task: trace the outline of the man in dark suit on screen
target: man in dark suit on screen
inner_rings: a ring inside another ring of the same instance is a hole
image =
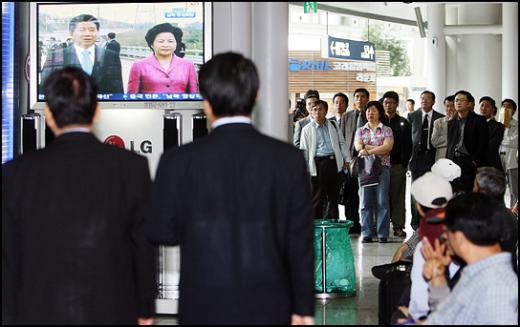
[[[83,14],[72,18],[69,24],[69,31],[73,40],[73,44],[65,48],[60,48],[53,51],[49,54],[43,67],[41,73],[40,91],[43,92],[43,87],[49,75],[53,72],[67,66],[74,66],[82,69],[88,74],[93,77],[98,85],[98,90],[100,94],[123,93],[123,88],[121,66],[121,62],[119,58],[119,54],[109,49],[104,49],[96,45],[97,36],[99,31],[99,22],[96,17],[87,14]]]
[[[116,38],[116,34],[113,32],[111,32],[107,34],[108,40],[106,44],[105,45],[105,49],[110,50],[114,52],[119,56],[120,52],[120,43],[114,38]]]
[[[309,177],[302,152],[292,146],[259,133],[251,124],[251,114],[258,94],[259,78],[254,63],[239,54],[229,52],[217,55],[202,66],[199,73],[200,91],[204,99],[204,110],[212,124],[212,133],[189,144],[164,153],[160,161],[155,179],[151,213],[146,224],[150,239],[159,244],[180,245],[180,275],[178,317],[180,324],[218,324],[222,325],[241,324],[297,324],[312,323],[314,314],[314,281],[313,224]]]
[[[90,132],[92,123],[98,112],[96,86],[88,75],[78,68],[68,67],[49,75],[45,90],[47,105],[45,110],[46,122],[57,137],[44,149],[27,153],[3,165],[2,170],[2,324],[45,325],[118,325],[152,324],[156,290],[155,275],[155,249],[146,239],[142,228],[151,189],[149,170],[146,158],[125,150],[99,142]]]

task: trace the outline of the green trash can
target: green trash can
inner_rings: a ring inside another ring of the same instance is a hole
[[[351,241],[349,235],[349,228],[353,226],[353,222],[348,220],[343,221],[323,219],[315,219],[314,224],[314,241],[315,263],[315,289],[316,297],[324,299],[342,296],[351,296],[356,294],[356,278],[354,261]]]

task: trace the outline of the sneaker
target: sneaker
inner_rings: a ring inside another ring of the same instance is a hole
[[[365,243],[370,243],[372,242],[372,238],[370,237],[363,237],[362,241],[360,242]]]
[[[407,235],[405,231],[401,229],[396,229],[398,230],[394,230],[394,236],[401,238],[406,238]]]
[[[387,238],[380,238],[379,241],[379,243],[388,243],[388,242]]]

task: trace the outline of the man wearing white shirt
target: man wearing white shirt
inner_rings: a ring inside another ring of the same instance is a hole
[[[505,126],[505,130],[502,142],[500,146],[499,151],[503,168],[506,173],[510,192],[510,202],[507,206],[512,207],[517,202],[518,198],[518,120],[513,117],[517,108],[517,104],[511,99],[504,99],[501,104],[502,105],[501,112],[508,119],[501,119]]]
[[[341,117],[346,111],[348,107],[349,101],[349,100],[346,94],[339,92],[340,93],[336,93],[333,97],[333,102],[336,112],[334,116],[329,118],[330,119],[334,121],[335,121],[336,125],[340,128],[342,123]]]
[[[435,102],[435,94],[427,90],[422,92],[420,96],[421,102],[421,109],[408,113],[407,118],[412,126],[412,156],[410,160],[409,167],[412,177],[412,182],[428,171],[434,163],[436,150],[431,143],[431,138],[434,122],[438,119],[445,116],[432,109]],[[415,209],[415,203],[412,198],[411,206],[412,218],[411,224],[414,229],[417,229],[419,222],[419,218]]]
[[[96,17],[87,14],[84,14],[73,17],[69,23],[69,30],[73,43],[72,45],[65,48],[60,48],[53,51],[48,55],[41,72],[40,90],[42,90],[47,77],[53,72],[66,66],[74,66],[82,69],[93,78],[94,78],[98,85],[100,94],[124,93],[123,89],[121,67],[121,63],[118,54],[111,50],[102,48],[96,45],[97,37],[100,26],[99,22]]]

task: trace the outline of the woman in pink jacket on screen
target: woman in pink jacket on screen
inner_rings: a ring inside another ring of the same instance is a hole
[[[151,55],[141,60],[134,62],[130,71],[128,86],[128,93],[198,93],[198,85],[197,76],[194,65],[191,61],[179,57],[174,53],[181,42],[183,33],[181,29],[175,27],[168,23],[164,23],[155,26],[150,29],[145,36],[145,40],[153,52]]]

